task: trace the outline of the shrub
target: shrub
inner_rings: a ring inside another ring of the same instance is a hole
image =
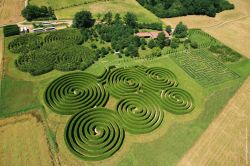
[[[161,56],[161,48],[157,47],[154,47],[152,50],[152,55],[153,57],[157,57]]]
[[[148,47],[151,49],[155,47],[156,47],[156,43],[152,38],[148,43]]]
[[[197,42],[192,42],[191,41],[190,46],[195,49],[199,47],[198,46]]]
[[[179,47],[179,44],[177,39],[172,39],[171,44],[170,42],[170,47],[175,49]]]

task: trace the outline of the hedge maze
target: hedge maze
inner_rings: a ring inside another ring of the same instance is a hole
[[[102,85],[98,84],[96,76],[86,73],[81,73],[77,72],[79,73],[74,73],[65,75],[55,80],[50,84],[46,90],[45,95],[45,101],[51,110],[59,114],[66,115],[70,115],[86,109],[91,108],[98,106],[104,106],[108,100],[109,96],[108,92],[105,89]]]
[[[232,71],[223,64],[214,58],[208,50],[202,50],[204,49],[201,50],[193,51],[185,54],[183,53],[172,54],[171,56],[180,67],[194,79],[201,85],[204,87],[212,86],[220,84],[224,82],[239,78],[240,76],[234,72]]]
[[[65,142],[72,153],[84,160],[101,160],[111,156],[120,148],[125,137],[125,131],[134,134],[143,134],[151,132],[160,126],[164,117],[164,110],[176,114],[185,114],[191,112],[195,106],[192,96],[184,90],[177,88],[179,83],[174,73],[167,69],[158,67],[148,68],[144,66],[137,66],[121,68],[117,68],[111,65],[101,76],[95,76],[91,74],[80,72],[68,74],[60,77],[51,82],[45,91],[44,96],[45,103],[50,109],[56,113],[64,115],[73,115],[69,121],[65,129]],[[118,100],[116,107],[116,111],[112,111],[104,108],[109,98],[109,94]]]
[[[117,115],[113,111],[103,108],[95,108],[93,109],[89,109],[79,112],[72,116],[67,125],[65,129],[65,140],[66,144],[70,151],[80,158],[86,160],[101,160],[111,156],[113,154],[120,148],[123,142],[125,135],[124,130],[122,126],[119,122]]]
[[[54,31],[44,34],[28,34],[22,35],[16,38],[9,43],[8,47],[11,52],[15,53],[19,53],[18,57],[15,61],[15,65],[20,71],[27,72],[34,76],[44,74],[49,72],[53,70],[65,71],[84,70],[95,62],[98,58],[93,50],[87,47],[82,46],[83,41],[83,37],[81,33],[78,29],[71,28],[58,31]]]

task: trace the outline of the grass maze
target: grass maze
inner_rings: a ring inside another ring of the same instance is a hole
[[[123,129],[116,114],[112,111],[104,108],[96,108],[94,109],[90,109],[83,111],[79,112],[73,116],[69,121],[65,129],[65,140],[66,144],[72,153],[84,160],[101,160],[111,156],[113,154],[120,148],[124,139],[125,134]]]
[[[214,58],[213,58],[211,54],[208,50],[202,49],[201,50],[195,51],[190,52],[185,54],[183,53],[172,54],[171,56],[178,65],[187,73],[201,85],[205,87],[207,87],[217,85],[222,83],[228,81],[239,78],[240,76],[236,73],[232,71],[223,64]]]
[[[108,101],[109,95],[103,86],[97,82],[97,78],[93,75],[86,73],[75,73],[71,74],[68,74],[58,78],[51,83],[46,90],[44,99],[48,107],[53,111],[59,114],[70,115],[78,112],[84,110],[98,106],[105,106],[106,102]]]
[[[122,68],[117,68],[113,66],[108,68],[101,76],[96,76],[82,72],[68,74],[60,77],[51,82],[45,91],[44,98],[46,105],[53,111],[59,114],[66,115],[70,115],[74,114],[69,121],[65,129],[65,142],[72,153],[84,160],[101,160],[111,156],[121,147],[125,135],[125,131],[134,134],[143,134],[151,132],[160,126],[164,118],[164,110],[176,114],[185,114],[191,112],[194,108],[194,101],[191,95],[187,92],[177,87],[179,83],[174,73],[167,69],[158,67],[148,68],[144,66],[137,66]],[[104,108],[109,98],[109,94],[119,100],[116,106],[116,111],[109,110]]]

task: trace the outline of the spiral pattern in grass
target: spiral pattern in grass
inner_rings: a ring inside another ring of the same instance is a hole
[[[132,94],[125,98],[120,101],[117,105],[117,113],[119,114],[120,118],[122,121],[125,129],[131,133],[136,134],[147,133],[152,131],[156,129],[161,123],[163,119],[164,115],[159,106],[159,100],[157,100],[159,97],[153,94],[144,93],[141,93],[137,94]]]
[[[127,96],[134,93],[138,91],[142,85],[143,82],[145,82],[146,76],[146,74],[136,69],[136,67],[132,67],[134,68],[116,68],[114,69],[107,75],[106,80],[108,87],[109,91],[114,97],[118,98],[122,97]]]
[[[148,81],[145,82],[145,85],[149,87],[154,90],[165,89],[167,87],[177,87],[178,85],[177,79],[174,73],[167,69],[158,67],[154,67],[152,68],[148,68],[146,71],[146,72],[149,77]]]
[[[182,89],[178,88],[169,88],[161,92],[162,104],[163,108],[168,111],[177,114],[185,114],[191,112],[194,108],[194,102],[192,96],[186,91]]]
[[[109,94],[102,85],[98,84],[97,79],[94,75],[91,74],[78,72],[79,73],[74,73],[65,75],[53,81],[47,88],[45,92],[45,102],[50,109],[57,113],[65,115],[73,114],[80,111],[90,108],[93,108],[97,106],[104,106],[109,98]]]
[[[119,122],[117,115],[113,111],[103,108],[97,108],[85,110],[76,114],[69,120],[67,125],[65,129],[65,141],[67,146],[71,152],[80,158],[86,160],[101,160],[109,157],[113,155],[122,145],[125,135],[124,131],[122,127]]]

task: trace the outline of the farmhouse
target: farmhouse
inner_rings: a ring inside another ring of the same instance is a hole
[[[149,38],[156,39],[158,35],[160,32],[164,32],[165,33],[165,37],[168,38],[171,36],[165,31],[153,31],[151,32],[139,32],[135,34],[137,36],[141,38]]]

